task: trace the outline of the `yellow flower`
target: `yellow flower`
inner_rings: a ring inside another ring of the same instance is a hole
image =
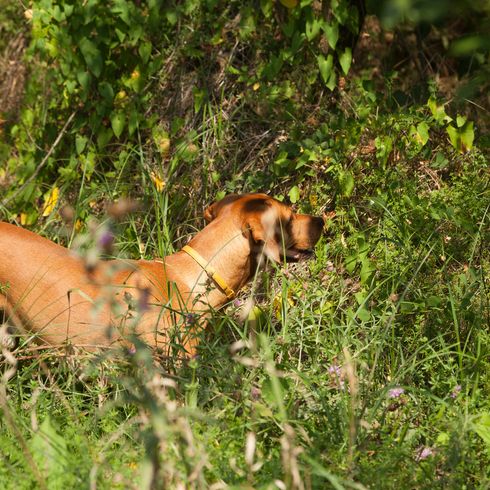
[[[150,177],[154,184],[158,192],[162,192],[166,184],[165,181],[154,172],[150,172]]]
[[[74,227],[77,232],[80,232],[83,226],[83,224],[81,220],[79,219],[77,219],[75,223]]]
[[[59,188],[56,186],[54,186],[45,198],[42,216],[45,217],[49,216],[53,211],[57,204],[59,197]]]
[[[282,315],[283,297],[281,292],[274,297],[273,302],[273,307],[275,315],[278,320],[281,320]],[[286,298],[288,304],[292,307],[296,304],[295,303],[292,291],[288,290]]]

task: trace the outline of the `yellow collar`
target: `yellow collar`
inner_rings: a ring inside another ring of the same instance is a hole
[[[226,295],[229,300],[233,299],[235,296],[235,292],[228,286],[226,282],[220,274],[210,265],[208,261],[203,258],[199,253],[190,246],[186,245],[181,249],[194,259],[202,268],[207,274],[218,286]]]

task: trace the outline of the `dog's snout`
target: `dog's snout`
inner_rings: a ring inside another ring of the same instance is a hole
[[[311,223],[311,230],[319,239],[319,237],[322,233],[324,229],[325,221],[322,217],[312,216]]]
[[[324,219],[321,217],[313,217],[313,220],[316,226],[320,229],[322,229],[325,223]]]

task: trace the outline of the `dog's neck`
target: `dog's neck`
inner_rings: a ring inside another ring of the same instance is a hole
[[[209,265],[213,267],[235,293],[249,281],[252,270],[253,259],[251,256],[252,252],[249,239],[245,237],[232,218],[222,218],[210,223],[187,244],[194,249]],[[218,308],[229,300],[225,293],[217,285],[210,281],[206,272],[191,256],[182,251],[176,254],[179,258],[180,263],[185,263],[185,274],[182,279],[195,297],[204,295],[207,303],[213,308]]]

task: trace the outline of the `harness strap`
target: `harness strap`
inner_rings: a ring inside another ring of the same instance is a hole
[[[222,276],[216,271],[214,267],[210,265],[208,261],[201,256],[197,251],[189,246],[187,245],[182,248],[182,250],[194,259],[202,268],[206,272],[210,279],[214,281],[217,286],[223,291],[229,300],[233,299],[235,297],[235,293],[228,285]]]

